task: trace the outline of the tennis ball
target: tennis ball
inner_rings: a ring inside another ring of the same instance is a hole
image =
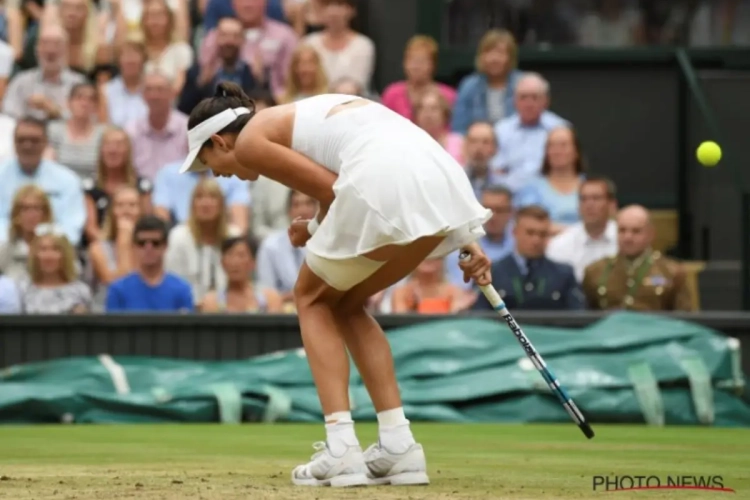
[[[712,167],[718,164],[722,156],[722,152],[720,146],[716,143],[712,141],[705,141],[698,146],[696,154],[698,160],[703,166]]]

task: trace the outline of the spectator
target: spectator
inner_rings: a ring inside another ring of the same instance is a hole
[[[0,164],[0,242],[4,241],[8,234],[11,206],[14,194],[19,187],[31,183],[38,185],[49,197],[53,210],[53,216],[59,221],[69,241],[77,245],[81,238],[86,216],[86,210],[81,181],[76,174],[66,167],[50,160],[44,160],[42,156],[47,144],[46,128],[44,122],[31,118],[25,118],[18,121],[14,137],[18,157]]]
[[[497,143],[494,132],[493,125],[488,122],[475,122],[468,128],[464,143],[464,147],[465,167],[470,180],[479,199],[481,193],[489,184],[489,162],[495,156],[497,149]]]
[[[71,89],[75,84],[85,82],[85,77],[67,68],[66,57],[68,44],[67,33],[58,25],[51,24],[41,27],[37,44],[37,52],[39,60],[39,67],[20,72],[11,80],[3,101],[3,112],[17,119],[28,116],[40,119],[58,119],[64,117],[65,107]]]
[[[89,258],[93,273],[95,294],[94,305],[97,310],[103,309],[105,303],[107,287],[112,282],[133,272],[135,268],[133,250],[133,233],[135,225],[141,215],[140,194],[138,190],[131,186],[123,184],[114,191],[107,213],[101,237],[92,241],[88,248]]]
[[[142,43],[134,41],[127,41],[121,46],[118,58],[119,75],[105,84],[102,88],[99,100],[101,121],[108,122],[121,128],[130,122],[140,120],[147,116],[148,108],[143,97],[143,77],[146,58],[145,48]]]
[[[203,14],[203,22],[202,27],[205,32],[209,32],[215,28],[220,20],[225,17],[237,17],[232,4],[232,0],[208,0],[208,5],[201,6],[199,2],[199,8]],[[266,16],[270,19],[284,23],[287,19],[286,14],[288,10],[287,0],[268,0],[266,4]],[[299,0],[291,0],[296,2]]]
[[[312,47],[305,45],[300,45],[294,52],[292,57],[289,75],[284,92],[278,100],[282,103],[290,103],[298,100],[317,95],[328,93],[328,80],[321,62],[319,54]]]
[[[283,309],[283,302],[281,297],[274,289],[266,287],[256,287],[249,279],[255,268],[254,252],[250,241],[245,237],[234,237],[224,241],[221,246],[221,265],[226,277],[226,284],[222,287],[209,292],[204,299],[202,312],[255,313],[281,313]]]
[[[89,83],[80,83],[72,87],[68,104],[70,112],[68,120],[51,122],[48,126],[49,146],[51,150],[47,156],[67,166],[82,178],[88,178],[94,174],[102,135],[105,125],[96,123],[97,95],[95,87]]]
[[[615,184],[605,177],[590,177],[582,182],[579,191],[579,208],[581,221],[566,229],[562,233],[550,240],[546,252],[548,258],[554,261],[571,265],[575,271],[577,280],[582,283],[585,268],[592,263],[606,257],[611,257],[617,254],[617,225],[612,218],[617,206]]]
[[[448,102],[439,91],[434,89],[424,93],[420,96],[419,100],[415,102],[414,113],[414,122],[440,144],[456,161],[463,165],[463,150],[464,144],[463,137],[459,134],[450,131],[449,126],[451,118],[451,110]]]
[[[99,16],[97,7],[92,0],[60,0],[56,4],[56,9],[47,9],[44,14],[43,26],[48,23],[60,23],[67,34],[69,43],[67,49],[67,63],[71,69],[85,75],[90,75],[96,64],[108,62],[103,58],[109,55],[101,35],[106,34],[107,16]],[[51,7],[56,2],[46,2]],[[102,50],[100,54],[100,43],[102,43]]]
[[[392,295],[392,313],[446,314],[458,312],[466,308],[465,292],[460,288],[448,282],[446,276],[444,259],[432,259],[424,260],[415,270],[404,284],[395,288]]]
[[[541,207],[531,205],[520,209],[517,213],[514,227],[515,247],[512,253],[492,266],[493,284],[509,309],[524,310],[577,310],[584,309],[585,299],[577,282],[571,266],[551,261],[544,256],[550,223],[549,214]],[[474,305],[474,310],[492,310],[489,303],[482,295]]]
[[[216,86],[220,81],[230,81],[237,84],[247,92],[251,91],[258,86],[250,66],[239,58],[244,36],[242,25],[237,19],[225,18],[219,22],[216,32],[218,58],[214,59],[211,66],[194,65],[189,72],[181,94],[178,109],[188,115],[198,103],[205,98],[213,97]]]
[[[349,78],[355,80],[362,88],[369,89],[375,67],[375,47],[371,39],[351,29],[351,21],[356,15],[356,0],[322,0],[323,6],[323,14],[324,30],[306,36],[302,42],[314,47],[320,56],[324,70],[329,81],[336,81],[343,78]]]
[[[452,130],[465,135],[470,124],[476,121],[486,121],[495,122],[512,116],[515,112],[516,100],[514,95],[520,74],[516,69],[517,63],[517,46],[512,34],[503,30],[490,30],[482,38],[479,43],[476,62],[476,71],[462,80],[459,86],[455,107],[453,109]]]
[[[531,0],[517,10],[516,19],[516,37],[523,45],[538,45],[543,46],[572,44],[576,42],[576,33],[572,26],[572,18],[566,11],[568,6],[566,2],[561,2],[550,0]]]
[[[299,37],[324,30],[324,12],[325,6],[323,0],[284,0],[285,17],[294,28]]]
[[[116,40],[120,41],[143,34],[143,21],[144,13],[152,0],[105,0],[115,15],[117,29],[115,35]],[[175,39],[181,41],[187,41],[189,37],[190,25],[188,6],[188,2],[177,0],[169,0],[165,3],[169,8],[172,21],[172,29]]]
[[[642,44],[645,40],[644,26],[642,21],[640,12],[635,8],[630,8],[621,0],[597,0],[593,10],[583,17],[579,29],[579,44],[587,47],[606,48],[623,48]]]
[[[292,28],[285,24],[265,17],[266,0],[233,0],[233,8],[245,31],[245,41],[242,48],[241,59],[251,66],[256,80],[262,84],[270,84],[271,91],[277,96],[283,93],[287,80],[288,71],[291,66],[292,53],[298,42],[297,37]],[[213,30],[206,35],[201,45],[199,63],[203,66],[210,67],[218,57],[216,31]]]
[[[418,35],[411,38],[407,44],[404,54],[403,67],[406,80],[392,83],[384,91],[382,97],[382,104],[412,121],[413,115],[414,103],[419,101],[422,95],[426,92],[437,88],[453,109],[456,99],[456,91],[448,86],[434,81],[434,76],[438,63],[438,44],[433,38],[422,35]]]
[[[128,136],[122,129],[111,127],[103,132],[98,158],[95,176],[84,180],[83,185],[86,197],[87,214],[85,234],[88,241],[93,241],[100,237],[100,229],[104,224],[111,197],[119,188],[126,186],[136,189],[140,194],[141,213],[149,213],[151,208],[151,191],[152,187],[150,181],[137,177],[132,162],[131,144]]]
[[[367,97],[367,94],[362,86],[355,80],[348,78],[341,78],[330,85],[330,93],[350,95],[354,96]]]
[[[41,224],[35,228],[35,237],[32,241],[29,258],[29,280],[19,283],[19,292],[23,311],[27,314],[54,314],[87,313],[91,308],[91,293],[87,285],[77,279],[76,257],[74,249],[61,229],[51,224]]]
[[[617,256],[601,259],[586,267],[582,286],[590,307],[601,310],[624,309],[639,311],[693,311],[692,298],[686,283],[686,273],[680,264],[651,249],[655,231],[648,210],[641,206],[633,205],[622,209],[617,217],[618,235],[618,252]]]
[[[547,109],[549,102],[549,84],[540,74],[528,73],[518,80],[515,97],[517,114],[504,119],[495,125],[495,129],[499,151],[491,163],[493,182],[505,184],[515,192],[524,187],[539,174],[545,155],[545,146],[549,131],[555,128],[570,125],[567,121]]]
[[[0,275],[0,314],[19,314],[22,312],[18,288],[15,282],[10,278],[8,276]]]
[[[169,163],[184,159],[188,152],[187,135],[187,116],[179,111],[172,109],[174,94],[170,80],[165,76],[159,73],[146,74],[144,82],[144,96],[148,109],[148,116],[131,122],[125,128],[131,139],[133,147],[134,164],[138,175],[152,181],[160,169]]]
[[[579,189],[584,179],[585,163],[579,139],[573,129],[566,127],[560,127],[549,131],[541,172],[541,177],[533,180],[518,193],[518,206],[537,205],[544,207],[550,215],[552,223],[549,236],[555,236],[561,232],[567,227],[579,221]]]
[[[196,304],[200,304],[206,293],[210,291],[223,290],[226,286],[226,276],[221,265],[220,250],[221,242],[230,237],[239,236],[241,231],[229,224],[224,197],[221,187],[215,179],[203,179],[197,185],[192,193],[190,214],[186,223],[178,225],[170,232],[165,260],[165,265],[167,270],[186,279],[192,288],[192,295]]]
[[[164,270],[164,256],[166,248],[168,230],[165,222],[155,216],[147,215],[139,219],[133,231],[133,240],[136,271],[111,283],[107,292],[106,305],[106,312],[175,312],[179,311],[188,312],[194,309],[190,285],[183,279]]]
[[[28,277],[28,259],[30,245],[35,236],[35,228],[40,224],[50,224],[52,220],[52,208],[48,197],[39,187],[33,184],[27,184],[16,191],[13,200],[10,215],[10,225],[6,241],[0,244],[0,272],[19,283]]]
[[[14,135],[14,131],[16,127],[16,120],[8,115],[0,113],[0,163],[15,157]]]
[[[284,302],[293,302],[293,290],[299,270],[305,258],[305,248],[293,248],[286,229],[279,229],[268,236],[260,245],[257,258],[258,262],[257,278],[260,285],[266,288],[274,289],[280,292]],[[287,198],[288,220],[293,220],[299,218],[307,220],[312,219],[316,214],[318,205],[315,199],[298,191],[290,191]]]
[[[191,199],[195,189],[202,179],[211,178],[215,179],[221,189],[226,205],[229,223],[243,233],[248,230],[250,213],[251,199],[248,183],[235,177],[223,177],[215,178],[210,171],[201,172],[179,173],[183,160],[166,165],[155,178],[153,198],[154,213],[165,221],[180,224],[187,223],[191,209]],[[253,184],[259,183],[260,179]]]
[[[143,5],[141,25],[146,53],[145,73],[157,71],[167,77],[172,83],[174,95],[179,95],[185,82],[186,73],[193,63],[193,53],[192,49],[176,29],[176,23],[175,12],[170,8],[165,0],[150,0]]]
[[[513,211],[512,206],[512,193],[503,186],[488,186],[482,190],[479,199],[484,207],[492,211],[492,216],[483,226],[486,234],[478,242],[492,262],[497,262],[510,255],[513,250],[515,242],[511,220]],[[446,266],[450,282],[463,288],[471,288],[472,283],[463,283],[463,273],[459,267],[459,252],[454,252],[446,257]]]

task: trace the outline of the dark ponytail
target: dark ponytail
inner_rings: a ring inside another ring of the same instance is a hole
[[[214,97],[204,99],[194,108],[190,114],[188,124],[188,129],[191,129],[209,118],[218,114],[227,109],[232,109],[240,107],[244,107],[249,109],[250,113],[238,116],[234,121],[218,132],[218,134],[229,133],[239,133],[255,114],[255,105],[252,99],[250,99],[240,86],[231,82],[221,82],[217,85]],[[205,144],[210,146],[210,140]]]

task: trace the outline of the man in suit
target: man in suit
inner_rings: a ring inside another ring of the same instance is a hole
[[[694,308],[691,294],[687,286],[685,269],[679,263],[662,255],[651,248],[655,233],[648,210],[641,206],[633,205],[622,209],[617,218],[619,251],[616,256],[604,258],[593,263],[586,268],[583,281],[583,289],[591,308],[600,310],[623,309],[642,311],[690,311]]]
[[[545,248],[549,235],[551,222],[548,212],[543,208],[533,204],[520,209],[516,214],[513,232],[516,241],[513,253],[492,265],[493,284],[510,310],[580,310],[585,308],[585,298],[577,282],[571,266],[554,262],[545,257]],[[482,295],[473,306],[473,310],[483,311],[493,309]]]

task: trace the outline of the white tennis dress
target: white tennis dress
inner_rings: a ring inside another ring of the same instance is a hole
[[[325,94],[297,101],[291,148],[339,175],[333,187],[335,199],[321,225],[307,243],[307,251],[328,259],[347,259],[362,255],[382,246],[392,244],[407,244],[421,237],[445,234],[445,239],[430,256],[441,257],[478,239],[485,234],[482,226],[492,213],[479,204],[464,169],[429,135],[404,117],[377,103],[346,109],[329,116],[331,109],[338,105],[360,99],[351,95]]]

